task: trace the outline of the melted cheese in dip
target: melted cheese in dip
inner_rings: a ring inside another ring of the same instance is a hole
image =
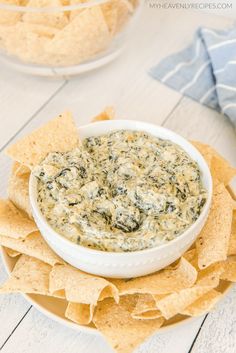
[[[50,153],[42,163],[34,169],[34,174],[38,179],[38,202],[41,210],[50,225],[61,234],[72,241],[86,247],[107,251],[121,252],[134,251],[155,247],[175,239],[197,220],[206,201],[207,195],[202,185],[199,167],[182,148],[170,141],[160,139],[143,132],[120,130],[102,136],[86,138],[79,147],[70,152],[64,153]]]

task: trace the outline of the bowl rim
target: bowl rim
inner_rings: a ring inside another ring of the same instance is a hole
[[[108,2],[112,0],[90,0],[90,1],[82,3],[80,3],[72,5],[52,6],[38,7],[19,5],[14,5],[2,3],[0,3],[0,9],[14,12],[31,13],[48,13],[70,11],[81,9],[91,8],[91,7],[107,3]],[[130,4],[128,0],[121,0],[127,3],[130,12],[132,13],[135,9],[131,3]],[[136,5],[139,6],[139,3]]]
[[[185,150],[181,145],[173,141],[171,138],[175,137],[182,140],[186,144],[197,154],[204,168],[204,172],[199,166],[201,172],[204,173],[209,183],[209,187],[207,199],[201,213],[195,222],[181,234],[177,237],[169,242],[163,244],[155,247],[136,251],[124,252],[105,251],[88,248],[73,242],[55,230],[53,228],[47,221],[40,209],[35,196],[37,194],[35,189],[37,184],[37,179],[31,172],[29,182],[29,194],[30,204],[33,211],[33,216],[37,216],[49,234],[51,233],[53,236],[66,246],[77,250],[77,251],[92,255],[101,255],[105,257],[110,257],[110,256],[118,258],[127,257],[134,257],[138,255],[150,254],[158,250],[164,250],[173,244],[181,242],[181,240],[191,234],[195,227],[196,227],[203,222],[205,224],[212,200],[213,186],[212,177],[207,163],[201,154],[193,144],[183,137],[169,129],[150,123],[142,121],[122,119],[114,119],[116,120],[100,121],[91,123],[77,127],[79,132],[80,129],[87,129],[96,125],[113,125],[114,121],[117,124],[122,123],[133,124],[135,129],[135,124],[140,124],[155,128],[170,135],[169,140],[175,143]],[[126,128],[119,128],[112,131],[125,129],[130,130]],[[191,153],[187,152],[192,159]],[[148,132],[151,136],[153,134]],[[154,134],[153,136],[158,136]]]

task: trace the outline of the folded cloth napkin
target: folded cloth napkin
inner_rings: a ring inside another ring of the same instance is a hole
[[[204,28],[200,28],[196,33],[193,44],[182,51],[176,54],[170,56],[161,61],[157,66],[153,67],[150,71],[151,76],[172,88],[187,96],[221,112],[227,115],[236,127],[236,28],[225,31],[221,31]]]

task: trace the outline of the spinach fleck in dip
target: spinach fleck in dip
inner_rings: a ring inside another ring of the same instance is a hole
[[[102,136],[86,138],[80,146],[72,151],[65,153],[50,153],[41,164],[34,169],[34,174],[38,179],[38,202],[42,212],[51,226],[68,239],[83,246],[106,251],[125,252],[152,248],[176,238],[188,228],[199,216],[208,196],[202,185],[199,167],[182,148],[170,141],[160,139],[143,132],[120,130]]]

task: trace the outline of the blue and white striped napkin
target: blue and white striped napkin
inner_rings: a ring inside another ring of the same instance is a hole
[[[158,65],[152,68],[150,72],[151,76],[183,94],[227,115],[236,127],[236,27],[227,31],[219,31],[206,28],[200,28],[196,34],[193,43],[189,47],[178,53],[170,56],[161,61]]]

